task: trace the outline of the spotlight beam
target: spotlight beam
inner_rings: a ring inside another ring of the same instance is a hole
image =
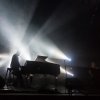
[[[60,67],[60,72],[64,74],[67,74],[73,77],[74,75],[74,74],[70,72],[65,70],[61,65]],[[56,62],[51,61],[53,60],[47,59],[48,62],[54,63]]]
[[[31,59],[30,56],[28,48],[26,48],[26,46],[20,41],[22,40],[24,36],[28,26],[34,14],[37,4],[39,0],[32,0],[30,1],[31,3],[29,4],[29,1],[26,0],[24,0],[23,5],[25,6],[23,6],[16,4],[20,1],[17,1],[9,2],[9,0],[5,2],[5,0],[1,0],[0,3],[0,8],[2,11],[0,14],[0,31],[1,29],[0,35],[1,33],[3,37],[10,43],[11,53],[11,54],[15,52],[15,50],[18,50],[19,49],[22,54],[22,55],[25,59],[29,59],[29,60]],[[4,60],[0,61],[0,65],[3,65],[7,60],[9,64],[8,65],[9,67],[10,61],[12,56],[9,57],[11,58],[3,59]],[[6,58],[6,55],[0,55],[0,58]]]
[[[8,57],[8,54],[0,54],[0,59],[3,59]]]

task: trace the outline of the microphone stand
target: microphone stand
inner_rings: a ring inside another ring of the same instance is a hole
[[[67,76],[66,67],[66,60],[64,60],[65,70],[65,95],[66,93],[66,80]]]

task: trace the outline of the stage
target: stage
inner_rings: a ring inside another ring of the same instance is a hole
[[[65,91],[65,89],[63,87],[62,90],[60,86],[57,91],[56,89],[55,91],[55,88],[50,88],[46,89],[38,88],[39,89],[33,88],[16,88],[12,86],[8,86],[10,87],[5,87],[2,89],[0,89],[0,95],[21,95],[36,96],[83,96],[87,95],[79,92],[80,91],[73,90],[72,92],[74,93],[68,93],[68,90]]]

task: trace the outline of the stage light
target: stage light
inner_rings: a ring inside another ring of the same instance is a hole
[[[61,73],[67,74],[73,77],[74,75],[74,74],[68,71],[64,71],[66,70],[62,67],[60,67]]]
[[[66,71],[67,74],[73,77],[75,75],[71,73],[72,72]]]
[[[64,55],[64,59],[70,61],[71,61],[71,59]]]
[[[0,59],[3,59],[8,57],[8,54],[0,54]]]
[[[60,72],[64,74],[66,73],[65,69],[62,67],[60,67]]]
[[[4,5],[0,4],[1,5],[0,7],[4,10],[2,14],[1,12],[0,25],[1,33],[4,37],[9,42],[11,46],[10,45],[11,50],[19,51],[21,53],[21,57],[26,60],[32,60],[32,56],[35,56],[30,54],[34,54],[33,53],[34,50],[38,56],[39,55],[48,56],[50,58],[63,59],[67,59],[65,60],[71,61],[71,59],[66,56],[65,55],[62,51],[62,50],[57,47],[55,43],[52,43],[54,42],[50,40],[45,36],[42,34],[42,35],[40,34],[45,32],[45,34],[51,31],[54,31],[49,29],[51,29],[51,27],[54,29],[54,28],[55,27],[49,26],[48,20],[46,25],[41,28],[38,33],[37,31],[36,37],[35,35],[31,41],[31,37],[29,36],[30,39],[29,44],[24,41],[25,43],[26,44],[22,43],[23,36],[24,37],[26,36],[24,36],[28,26],[30,26],[27,24],[29,24],[33,14],[31,14],[35,12],[36,5],[37,7],[38,0],[34,0],[35,4],[34,2],[33,4],[29,5],[30,9],[27,7],[23,9],[20,9],[19,4],[18,7],[16,6],[13,7],[15,7],[14,9],[10,8],[11,7],[9,5],[9,9]],[[61,66],[61,72],[64,73],[65,73],[65,71]],[[12,56],[10,56],[9,61],[8,67],[10,63],[10,61]],[[15,53],[11,51],[11,53],[12,55]],[[50,25],[52,24],[52,23],[53,22],[49,21],[51,24]],[[15,12],[12,10],[16,10],[16,12]],[[28,14],[26,14],[26,13],[27,10]],[[25,15],[24,17],[23,19],[23,15]],[[60,22],[59,25],[61,25]],[[34,36],[34,31],[33,34]],[[10,3],[8,4],[10,5]],[[29,13],[28,11],[29,9]],[[10,16],[9,14],[10,12]],[[17,14],[17,18],[16,16]],[[26,4],[27,6],[27,3]],[[34,6],[33,5],[34,3]],[[34,8],[34,11],[33,9]],[[26,8],[26,11],[25,10]]]
[[[2,60],[1,62],[0,60],[0,67],[1,67],[5,64],[6,60]]]
[[[75,75],[67,70],[65,72],[65,70],[61,65],[60,67],[60,72],[64,74],[67,74],[73,77]],[[54,63],[56,62],[51,61],[53,60],[47,59],[48,62]]]
[[[0,30],[1,30],[0,34],[2,34],[2,36],[3,36],[5,40],[7,40],[10,44],[9,49],[10,47],[11,51],[15,49],[15,50],[19,50],[20,53],[21,51],[21,55],[24,59],[29,60],[31,60],[30,54],[30,50],[27,48],[27,44],[24,44],[21,42],[26,33],[25,33],[34,14],[36,8],[39,1],[38,0],[35,0],[31,1],[26,1],[22,2],[24,3],[24,7],[23,5],[18,5],[18,3],[17,2],[13,2],[13,9],[12,8],[12,3],[8,2],[10,1],[5,2],[5,1],[0,2],[0,8],[1,8],[3,13],[1,13],[0,18]],[[10,53],[13,54],[13,52]],[[23,17],[24,15],[24,19]],[[5,43],[4,45],[6,45]]]
[[[7,54],[0,54],[0,67],[1,67],[5,64],[6,64],[9,57],[9,55]]]
[[[43,36],[41,37],[37,35],[37,36],[34,37],[33,40],[30,41],[29,45],[32,49],[34,51],[38,53],[40,53],[44,55],[49,57],[50,58],[60,59],[64,59],[68,61],[71,61],[71,59],[66,56],[65,55],[54,43],[45,36],[44,38]]]
[[[30,52],[28,48],[26,47],[25,49],[25,46],[23,46],[19,48],[20,54],[22,55],[20,55],[23,59],[27,60],[31,60]]]
[[[0,67],[3,67],[4,65],[7,66],[4,64],[7,64],[9,59],[9,57],[7,57],[1,60],[0,61]]]

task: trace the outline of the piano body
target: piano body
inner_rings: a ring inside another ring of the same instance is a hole
[[[57,78],[60,73],[60,65],[58,64],[56,64],[45,61],[47,57],[48,56],[37,56],[36,60],[34,61],[26,61],[26,64],[23,66],[22,66],[21,70],[22,74],[23,74],[30,77],[30,74],[43,74],[44,76],[49,75],[51,75],[55,77],[55,91],[57,88],[57,79],[59,78]],[[33,77],[30,78],[31,83],[32,85],[32,79]],[[47,84],[43,85],[46,86],[46,85]]]
[[[26,61],[26,62],[25,66],[22,66],[22,71],[21,69],[23,75],[24,74],[47,74],[55,76],[58,76],[60,73],[60,66],[61,65],[57,64],[46,62],[32,61]]]

